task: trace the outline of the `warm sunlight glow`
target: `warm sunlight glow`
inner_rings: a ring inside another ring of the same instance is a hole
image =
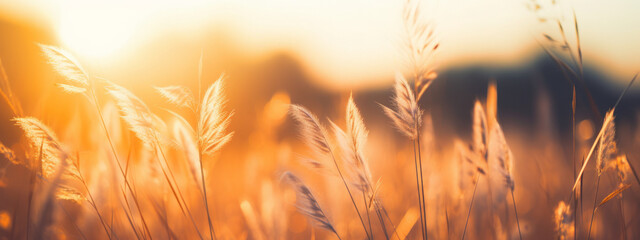
[[[68,48],[72,49],[80,54],[92,57],[104,57],[119,49],[131,38],[140,19],[140,16],[133,7],[122,7],[112,4],[101,6],[101,4],[85,2],[86,1],[64,1],[60,6],[60,12],[57,32],[60,39]]]

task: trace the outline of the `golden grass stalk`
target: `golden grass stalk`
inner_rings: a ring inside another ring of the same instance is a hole
[[[65,180],[79,180],[85,187],[90,197],[92,195],[86,187],[86,183],[79,169],[79,160],[73,161],[63,147],[54,132],[36,118],[30,117],[23,118],[15,118],[13,119],[20,128],[22,128],[29,143],[32,149],[36,149],[39,145],[39,153],[40,162],[35,165],[41,167],[42,175],[44,179],[57,186],[52,186],[50,191],[51,197],[64,200],[70,200],[77,203],[82,203],[85,199],[92,206],[100,220],[107,236],[111,238],[108,225],[104,221],[92,196],[88,200],[84,195],[74,188],[61,183]],[[69,164],[72,167],[68,168]]]
[[[233,114],[224,112],[224,107],[227,100],[223,93],[223,84],[224,74],[219,80],[209,87],[205,94],[201,105],[199,105],[199,116],[197,136],[198,142],[198,150],[200,162],[200,169],[204,199],[206,208],[210,232],[213,237],[217,239],[210,215],[208,203],[203,165],[203,154],[210,155],[215,153],[231,139],[233,132],[226,134],[226,129]]]
[[[187,159],[187,165],[194,181],[194,182],[200,186],[200,164],[199,155],[195,139],[194,138],[195,133],[194,133],[189,125],[181,120],[178,120],[173,123],[172,131],[173,129],[173,135],[177,144],[185,155],[185,159]],[[182,118],[181,116],[177,115],[177,117]]]
[[[393,122],[396,128],[406,136],[413,140],[414,158],[414,165],[416,177],[416,182],[420,214],[420,219],[423,239],[427,239],[426,209],[426,205],[423,182],[422,163],[420,153],[420,144],[419,131],[421,124],[422,116],[422,112],[419,108],[414,92],[409,85],[404,76],[398,73],[395,79],[393,105],[393,109],[385,106],[382,106],[384,112]]]
[[[0,58],[0,95],[10,108],[12,112],[14,117],[19,117],[23,116],[23,112],[22,107],[17,97],[13,92],[7,75],[4,67]]]
[[[488,157],[491,168],[492,173],[497,173],[504,179],[504,183],[507,188],[513,190],[515,185],[513,177],[513,172],[514,158],[510,148],[507,143],[502,130],[500,126],[496,120],[492,125],[488,147]]]
[[[293,186],[296,194],[296,199],[298,211],[309,218],[314,223],[320,228],[328,230],[332,232],[340,239],[341,239],[339,235],[327,217],[314,196],[306,185],[296,176],[290,172],[285,172],[282,177],[285,180]]]
[[[612,108],[605,116],[602,127],[597,136],[585,160],[573,186],[572,191],[575,191],[576,188],[581,179],[587,164],[593,153],[596,147],[604,133],[607,128],[607,125],[613,122],[613,114],[616,108],[626,93],[631,87],[637,78],[638,74],[637,72],[627,86],[620,95],[616,102]]]
[[[144,102],[128,90],[120,86],[110,82],[110,86],[106,90],[114,99],[120,110],[122,119],[130,126],[130,130],[150,149],[154,149],[161,146],[157,146],[155,139],[159,134],[158,130],[159,124],[159,118],[151,112]]]
[[[579,180],[580,180],[589,161],[600,141],[605,132],[608,127],[608,125],[612,123],[613,121],[614,116],[613,114],[615,109],[610,109],[605,116],[602,127],[595,139],[593,144],[589,152],[586,157],[582,167],[577,177],[573,187],[572,190],[574,192],[577,186],[580,182]]]
[[[176,86],[157,88],[158,92],[171,103],[181,107],[190,109],[197,114],[198,122],[195,132],[191,126],[183,117],[170,111],[179,121],[174,129],[181,147],[184,149],[187,156],[189,168],[197,183],[200,178],[201,188],[207,213],[211,238],[217,238],[211,219],[206,188],[203,161],[203,155],[211,156],[218,152],[220,148],[229,142],[233,136],[233,132],[227,132],[227,128],[234,113],[224,111],[227,100],[224,94],[224,81],[225,77],[223,74],[218,80],[207,89],[201,103],[196,104],[194,97],[190,90],[186,87]],[[193,138],[197,140],[197,144],[193,143]],[[181,128],[176,127],[182,122]],[[199,174],[196,172],[199,168]]]
[[[149,230],[137,199],[137,197],[130,184],[126,173],[123,169],[110,134],[105,122],[94,88],[95,83],[91,79],[86,71],[82,67],[80,63],[69,53],[60,48],[39,44],[42,50],[45,54],[54,68],[63,76],[66,78],[66,83],[61,83],[57,84],[66,92],[71,93],[80,93],[87,97],[93,104],[97,111],[101,121],[101,123],[118,167],[124,179],[126,187],[127,187],[132,195],[145,229],[147,235],[151,238],[151,234]],[[122,194],[126,201],[126,195]],[[129,219],[129,213],[125,212]],[[133,232],[137,232],[135,228],[133,228]]]
[[[402,16],[404,29],[406,37],[405,40],[405,46],[406,52],[413,75],[414,79],[414,88],[417,100],[420,99],[431,84],[437,77],[437,73],[432,69],[429,63],[439,46],[439,43],[434,32],[435,28],[433,24],[425,19],[421,11],[420,1],[407,0],[404,5]]]
[[[353,99],[353,95],[351,94],[347,104],[346,113],[346,132],[339,127],[335,123],[331,122],[332,128],[338,144],[343,151],[343,156],[351,173],[355,179],[350,180],[352,185],[362,192],[363,196],[363,200],[366,208],[370,232],[373,234],[369,212],[372,206],[374,206],[384,234],[387,239],[389,238],[382,213],[386,213],[386,211],[376,196],[379,184],[374,187],[369,164],[364,155],[364,150],[367,140],[368,133],[362,117]]]
[[[32,163],[36,166],[41,166],[40,173],[45,179],[52,178],[61,162],[68,160],[68,154],[64,151],[62,146],[54,132],[36,118],[32,117],[24,117],[22,118],[14,118],[13,120],[24,132],[25,136],[29,143],[31,149],[38,149],[38,146],[41,146],[41,163]],[[71,174],[75,176],[77,173],[65,171],[65,175]]]
[[[157,129],[163,126],[163,121],[149,110],[145,103],[128,90],[111,82],[107,91],[116,101],[121,113],[123,120],[128,124],[130,128],[146,147],[154,150],[157,156],[157,160],[161,170],[184,216],[190,218],[192,224],[198,234],[202,238],[201,234],[186,203],[169,164],[164,153],[160,139],[160,134]]]
[[[473,135],[473,149],[477,156],[478,156],[486,163],[488,160],[488,151],[489,131],[487,119],[484,109],[480,101],[476,100],[474,105],[473,116]]]
[[[609,194],[599,203],[597,207],[599,207],[603,205],[607,202],[611,200],[617,196],[621,195],[621,193],[630,187],[630,184],[620,184],[616,189]]]
[[[414,93],[404,76],[398,73],[395,79],[393,103],[393,108],[391,108],[381,105],[385,113],[393,122],[395,127],[406,136],[413,140],[417,138],[418,134],[418,130],[421,124],[421,117],[422,113],[418,106]]]
[[[368,239],[372,239],[370,233],[369,233],[349,187],[347,181],[340,168],[329,142],[328,136],[326,131],[317,118],[317,117],[305,108],[297,105],[290,105],[290,113],[295,120],[298,121],[302,132],[303,141],[316,153],[321,160],[310,160],[315,167],[322,169],[332,169],[329,162],[333,162],[334,167],[345,187],[355,210],[365,231]]]
[[[223,92],[224,86],[224,75],[222,75],[216,82],[207,89],[203,98],[199,109],[198,134],[198,145],[201,152],[206,155],[211,155],[215,153],[230,140],[233,135],[233,132],[227,133],[226,130],[230,122],[230,118],[233,116],[233,112],[229,113],[225,112],[224,110],[227,100]]]
[[[612,114],[608,123],[604,128],[603,134],[598,144],[596,159],[596,166],[597,174],[601,175],[609,164],[616,159],[618,152],[617,145],[615,139],[615,118]]]
[[[614,120],[613,109],[606,114],[605,121],[601,130],[601,136],[599,140],[597,146],[598,144],[596,159],[596,165],[597,177],[596,190],[591,218],[589,226],[588,239],[590,239],[590,235],[593,222],[598,206],[596,206],[598,195],[599,185],[601,176],[610,162],[615,159],[618,153],[617,145],[615,139],[615,124]],[[603,203],[607,201],[603,201]]]
[[[496,119],[492,125],[489,139],[490,137],[488,148],[489,164],[491,167],[492,174],[497,173],[504,179],[505,186],[510,190],[519,233],[520,239],[522,239],[522,235],[520,227],[516,201],[515,200],[514,192],[515,184],[513,175],[514,157],[507,143],[502,130]]]
[[[462,237],[463,240],[466,236],[466,232],[473,204],[476,194],[477,186],[481,176],[486,174],[486,169],[488,165],[489,127],[486,114],[480,101],[476,100],[474,104],[473,114],[472,137],[473,143],[467,148],[465,144],[458,140],[455,145],[461,161],[461,168],[462,172],[461,181],[461,187],[466,181],[465,175],[470,176],[474,185],[474,189],[472,195],[468,210]],[[469,168],[464,166],[471,166]]]
[[[39,44],[40,47],[49,60],[49,62],[54,68],[58,72],[63,76],[64,76],[67,81],[66,83],[58,83],[65,91],[77,93],[82,93],[86,92],[89,85],[89,78],[87,73],[81,66],[77,60],[69,53],[62,49],[52,46]]]

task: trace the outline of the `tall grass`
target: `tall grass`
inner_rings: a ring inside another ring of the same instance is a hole
[[[616,123],[615,111],[636,78],[632,79],[608,112],[602,118],[585,83],[584,65],[577,16],[573,13],[570,24],[555,18],[545,18],[557,31],[543,34],[543,48],[558,65],[571,87],[571,122],[570,136],[565,139],[536,139],[520,128],[529,128],[499,114],[497,82],[491,81],[486,95],[469,102],[468,132],[458,136],[465,128],[447,132],[448,123],[425,103],[439,104],[426,100],[438,75],[434,58],[440,46],[433,22],[427,19],[419,2],[407,0],[402,13],[406,70],[396,74],[391,90],[389,104],[361,101],[359,92],[344,92],[344,101],[335,106],[323,106],[331,111],[303,107],[283,93],[276,94],[253,121],[261,124],[247,125],[248,119],[236,119],[235,111],[245,118],[247,109],[230,110],[226,85],[234,79],[223,74],[212,80],[203,79],[204,53],[200,55],[198,66],[198,90],[176,84],[154,88],[166,103],[148,101],[123,86],[99,77],[68,52],[58,47],[38,45],[52,67],[60,76],[55,88],[89,104],[79,106],[83,128],[71,121],[66,128],[53,116],[43,116],[29,108],[23,109],[19,96],[14,93],[6,72],[0,67],[0,98],[21,134],[21,140],[12,145],[0,144],[0,163],[4,163],[0,176],[0,188],[16,186],[16,209],[9,213],[0,207],[0,236],[8,232],[11,239],[385,239],[536,239],[540,238],[581,239],[637,238],[636,190],[632,178],[640,183],[633,167],[636,151],[623,140],[627,126]],[[580,120],[597,125],[600,129],[595,136],[581,137]],[[591,110],[590,118],[579,115],[579,109],[586,106]],[[594,194],[591,209],[581,203]],[[297,129],[287,122],[287,115],[297,124]],[[299,138],[288,138],[290,133],[297,133]],[[313,112],[328,114],[318,118]],[[534,165],[539,172],[529,171]],[[67,137],[74,134],[82,138]]]

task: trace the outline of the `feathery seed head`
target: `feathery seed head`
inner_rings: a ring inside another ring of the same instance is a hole
[[[169,86],[165,87],[154,87],[161,95],[163,97],[169,102],[179,107],[187,108],[193,110],[191,111],[196,111],[196,103],[195,98],[189,88],[182,86]]]
[[[612,110],[606,114],[604,122],[602,128],[603,130],[603,134],[598,144],[598,149],[596,161],[598,175],[602,174],[609,162],[614,161],[618,153],[617,146],[615,139],[615,126],[613,112]]]
[[[296,176],[290,172],[285,172],[282,176],[282,178],[292,185],[296,193],[296,199],[298,211],[309,218],[315,224],[319,227],[336,233],[336,231],[331,223],[324,213],[322,209],[314,196],[306,185]]]
[[[510,148],[507,143],[502,130],[500,126],[496,120],[492,125],[491,132],[489,138],[488,149],[489,165],[492,166],[492,170],[495,170],[499,174],[504,177],[506,185],[509,189],[513,190],[515,185],[513,176],[513,172],[514,158]]]
[[[86,72],[75,58],[68,52],[62,49],[52,46],[38,44],[43,52],[47,57],[49,62],[57,72],[66,78],[67,83],[61,84],[63,83],[57,84],[67,92],[76,93],[82,93],[86,91],[89,85],[89,78]]]
[[[234,112],[229,113],[224,111],[227,100],[223,92],[224,88],[224,74],[213,84],[207,89],[199,109],[198,132],[200,135],[198,141],[198,145],[203,154],[208,155],[212,155],[220,150],[224,145],[230,141],[233,135],[233,132],[227,133],[226,131]]]
[[[394,88],[393,109],[383,106],[382,106],[385,113],[391,119],[398,130],[411,139],[416,139],[421,123],[421,117],[422,113],[418,106],[413,92],[406,80],[399,72],[396,76],[396,80]]]

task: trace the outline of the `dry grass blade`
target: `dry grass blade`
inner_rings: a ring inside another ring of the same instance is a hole
[[[198,131],[199,134],[198,145],[201,152],[206,155],[211,155],[215,153],[223,146],[230,141],[233,135],[233,132],[227,134],[226,129],[234,112],[229,113],[224,111],[227,100],[223,92],[224,86],[224,76],[221,76],[216,82],[209,87],[206,91],[199,110]]]
[[[343,158],[356,177],[352,182],[360,191],[367,192],[373,189],[371,173],[367,162],[365,158],[363,149],[366,143],[368,133],[358,109],[351,96],[347,105],[346,113],[347,131],[346,133],[338,126],[332,122],[331,122],[337,142],[343,151],[344,155]]]
[[[624,191],[630,187],[630,184],[624,184],[620,186],[615,190],[608,195],[599,203],[597,207],[600,207],[615,197],[619,195]]]
[[[183,86],[168,86],[166,87],[157,87],[155,88],[161,95],[163,97],[172,104],[176,105],[176,106],[184,108],[188,108],[195,112],[196,108],[196,101],[191,90]]]
[[[349,183],[354,186],[358,190],[363,192],[367,192],[371,186],[371,177],[368,168],[362,160],[360,155],[354,149],[350,136],[346,133],[338,126],[334,123],[330,121],[334,134],[337,143],[343,153],[342,157],[345,163],[346,167],[347,176],[349,177]]]
[[[396,74],[394,89],[393,108],[394,109],[382,106],[385,113],[393,122],[396,128],[402,133],[413,140],[417,138],[421,117],[421,112],[417,104],[416,99],[412,90],[405,78],[400,74]]]
[[[326,216],[316,199],[313,195],[308,187],[296,176],[290,172],[285,172],[282,177],[289,183],[293,186],[296,193],[297,199],[297,207],[299,212],[310,218],[318,227],[331,231],[337,235],[337,233],[335,229]]]
[[[69,53],[57,47],[39,44],[40,48],[45,54],[49,60],[49,62],[54,68],[58,72],[67,79],[69,84],[60,84],[66,91],[75,92],[85,92],[89,84],[89,78],[87,73],[81,66],[77,60]]]

